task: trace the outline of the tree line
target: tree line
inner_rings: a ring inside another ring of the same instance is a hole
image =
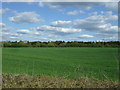
[[[120,45],[120,41],[114,41],[100,42],[101,41],[97,42],[93,41],[94,42],[90,41],[88,42],[78,41],[66,41],[68,42],[62,41],[49,41],[45,42],[39,41],[30,41],[32,42],[28,41],[5,41],[1,43],[2,47],[119,47]]]

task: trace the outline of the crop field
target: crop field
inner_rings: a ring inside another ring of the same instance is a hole
[[[70,47],[66,48],[3,48],[2,51],[2,66],[3,64],[2,71],[3,73],[12,74],[26,74],[32,76],[38,75],[45,76],[65,77],[66,78],[73,79],[81,77],[89,77],[96,78],[101,80],[106,79],[110,79],[114,81],[118,81],[119,70],[118,69],[118,49],[116,48],[73,48]]]

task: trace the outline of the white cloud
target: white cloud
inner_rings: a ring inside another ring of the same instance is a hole
[[[44,33],[36,32],[32,32],[32,34],[37,35],[42,35]]]
[[[113,26],[110,24],[103,24],[105,25],[101,25],[97,28],[100,28],[105,31],[109,31],[118,32],[118,26]]]
[[[9,8],[4,8],[0,9],[0,15],[6,13],[7,11],[11,11],[10,10]]]
[[[103,13],[105,14],[103,15],[97,15],[97,14],[89,17],[86,19],[91,20],[101,20],[106,22],[113,21],[117,21],[118,20],[118,16],[117,15],[113,15],[112,11],[108,11]]]
[[[39,32],[35,30],[37,29],[29,29],[31,30],[25,29],[21,29],[16,32],[19,34],[25,34],[38,35],[44,35],[44,33],[43,32]]]
[[[18,39],[18,37],[8,37],[11,39]]]
[[[111,3],[110,1],[109,3],[105,3],[105,7],[112,10],[116,10],[117,12],[118,8],[118,2],[113,2]]]
[[[12,28],[5,25],[7,24],[1,23],[0,23],[0,31],[7,31],[11,29]]]
[[[11,29],[8,27],[4,27],[0,30],[5,31],[7,31]]]
[[[105,14],[104,17],[106,21],[117,21],[118,19],[118,15],[113,15],[112,11],[108,11],[103,13]]]
[[[48,7],[50,8],[58,11],[63,13],[64,11],[65,10],[61,8],[61,5],[52,3],[50,2],[39,2],[38,5],[40,7],[45,7],[43,6]]]
[[[97,12],[93,12],[95,13],[93,15],[83,19],[78,19],[70,21],[66,21],[62,20],[54,21],[50,23],[50,27],[49,25],[42,26],[35,29],[39,31],[32,31],[29,29],[22,29],[18,31],[17,32],[18,35],[25,34],[29,34],[38,35],[38,36],[42,35],[46,33],[46,35],[53,34],[53,36],[62,33],[68,34],[66,33],[71,33],[73,34],[77,32],[77,33],[81,33],[81,31],[85,30],[85,32],[89,32],[94,31],[91,33],[95,33],[98,32],[102,34],[100,36],[105,33],[106,38],[110,37],[111,39],[113,33],[117,33],[117,26],[113,26],[113,25],[109,23],[114,22],[116,22],[118,20],[118,16],[117,15],[113,15],[112,11],[108,11],[108,12],[103,11],[102,10],[101,15]],[[20,12],[22,13],[18,13],[14,16],[9,18],[9,20],[14,22],[17,23],[36,23],[41,22],[40,14],[39,16],[37,13],[33,15],[28,12]],[[84,12],[81,12],[78,10],[74,11],[67,12],[72,15],[76,15],[81,13],[81,14]],[[94,36],[85,34],[83,33],[84,34],[79,37],[84,38],[92,38],[90,39],[94,38]],[[61,6],[55,4],[50,7],[52,8],[60,8]],[[1,26],[4,27],[7,25],[0,23]],[[39,5],[42,7],[45,5],[43,4]],[[8,30],[6,29],[4,28],[4,30]],[[15,37],[13,36],[15,35],[11,36],[11,37]],[[85,6],[84,4],[83,8]],[[92,6],[91,4],[90,8]],[[36,13],[34,12],[33,12],[31,13]],[[52,37],[51,35],[50,37]],[[30,14],[27,14],[28,13]],[[36,18],[33,18],[34,17]]]
[[[113,22],[113,21],[117,21],[118,16],[117,18],[116,16],[118,15],[112,15],[114,14],[110,11],[106,12],[103,12],[99,14],[97,11],[93,16],[90,16],[86,18],[82,19],[78,19],[70,21],[63,21],[65,20],[61,21],[63,20],[54,21],[50,23],[50,27],[49,25],[46,25],[39,27],[36,28],[37,31],[40,31],[45,33],[44,31],[53,33],[59,35],[64,35],[65,32],[65,36],[68,32],[68,34],[70,33],[74,34],[76,32],[80,32],[81,34],[81,30],[83,32],[85,31],[86,32],[99,33],[97,32],[102,33],[108,33],[106,34],[117,33],[118,31],[118,27],[111,24],[110,21]],[[88,35],[84,35],[80,37],[88,37],[86,36],[90,37]],[[92,39],[92,36],[91,37]]]
[[[113,15],[112,11],[108,11],[106,12],[99,12],[101,13],[95,12],[93,15],[83,19],[78,19],[70,21],[58,21],[60,20],[52,22],[52,26],[45,26],[41,28],[40,29],[40,30],[44,29],[45,30],[52,30],[50,31],[54,30],[53,31],[65,32],[69,33],[68,32],[67,30],[64,30],[66,26],[71,28],[77,29],[75,30],[79,29],[84,33],[85,30],[85,32],[100,33],[98,36],[98,37],[102,38],[103,35],[101,34],[104,34],[104,38],[111,38],[111,40],[114,36],[114,40],[116,36],[115,36],[118,32],[118,26],[115,26],[110,23],[111,22],[117,22],[118,17],[117,15]],[[82,35],[79,37],[84,38],[94,38],[94,36],[88,35],[85,34],[86,35]],[[70,29],[72,30],[68,30],[71,31],[73,34],[74,30],[73,29]],[[58,34],[60,34],[59,32]],[[113,33],[113,37],[112,35]],[[73,30],[73,32],[72,31]]]
[[[89,31],[96,31],[97,32],[103,30],[103,26],[104,28],[104,30],[109,30],[107,31],[112,30],[114,31],[116,28],[116,26],[112,26],[112,25],[108,23],[113,22],[115,22],[113,21],[117,22],[118,16],[116,15],[112,15],[109,11],[109,15],[107,11],[107,14],[101,15],[96,15],[90,16],[84,19],[77,19],[73,21],[73,27],[75,28],[79,28]]]
[[[6,25],[4,23],[0,23],[0,27],[5,27]]]
[[[68,7],[74,7],[79,8],[83,10],[83,9],[88,10],[92,9],[92,8],[97,6],[104,5],[105,7],[106,8],[112,10],[116,10],[117,12],[118,8],[118,1],[120,0],[96,0],[98,1],[92,0],[83,0],[85,1],[81,0],[73,0],[75,1],[71,0],[63,0],[65,1],[57,0],[58,1],[54,0],[50,1],[52,0],[45,1],[47,0],[42,0],[39,5],[40,6],[42,7],[46,5],[47,6],[51,8],[54,8],[55,10],[55,7],[58,11],[59,8]]]
[[[42,30],[55,31],[59,32],[68,33],[81,32],[83,30],[79,29],[71,28],[66,28],[56,27],[44,25],[45,26],[41,26],[40,29]]]
[[[24,34],[30,34],[30,31],[27,29],[20,29],[22,30],[18,30],[17,33]]]
[[[92,3],[88,2],[86,3],[78,2],[40,2],[39,6],[41,6],[41,3],[42,3],[42,8],[44,6],[48,6],[49,8],[53,8],[58,10],[58,9],[62,8],[63,9],[65,7],[73,7],[86,10],[89,10],[93,7],[91,6],[95,6],[99,3]]]
[[[16,23],[42,23],[44,20],[40,18],[40,15],[34,12],[20,12],[22,13],[17,13],[17,15],[12,17],[9,17],[9,20]]]
[[[18,37],[22,35],[20,34],[8,32],[2,32],[3,37]]]
[[[73,22],[69,21],[65,21],[60,20],[56,21],[51,22],[51,25],[54,26],[60,27],[67,26],[71,26],[69,25]]]
[[[72,16],[80,14],[81,14],[85,13],[81,10],[78,11],[76,10],[72,11],[67,12],[68,15],[72,15]]]
[[[86,35],[80,35],[79,38],[93,38],[95,36],[84,34]]]

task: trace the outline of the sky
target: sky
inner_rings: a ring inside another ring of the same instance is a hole
[[[20,41],[18,40],[29,41],[104,41],[114,41],[118,40],[118,3],[114,2],[103,2],[105,3],[97,2],[2,2],[2,7],[0,10],[0,15],[2,15],[2,18],[0,18],[0,27],[2,27],[0,31],[2,35],[2,40],[5,41]]]

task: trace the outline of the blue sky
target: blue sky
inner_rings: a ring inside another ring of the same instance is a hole
[[[2,21],[0,21],[0,26],[2,26],[2,36],[2,40],[5,41],[17,41],[21,40],[38,41],[54,41],[58,40],[71,41],[97,41],[104,40],[109,41],[118,39],[118,12],[117,3],[112,3],[114,2],[108,3],[95,3],[93,2],[79,3],[61,2],[63,3],[53,2],[49,3],[41,2],[30,2],[32,3],[26,2],[16,2],[18,3],[12,2],[3,2],[2,5],[2,9],[1,7],[0,13],[2,16]]]

